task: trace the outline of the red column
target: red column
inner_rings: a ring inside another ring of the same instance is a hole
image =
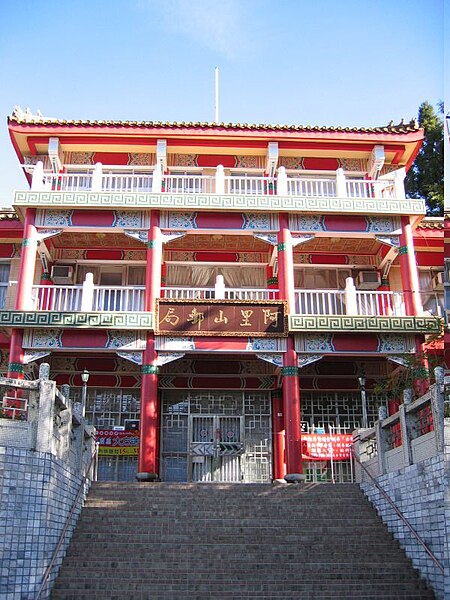
[[[283,409],[283,399],[281,390],[275,390],[272,395],[272,429],[273,451],[273,479],[283,479],[286,473],[285,466],[285,435]]]
[[[13,329],[10,342],[9,360],[7,377],[19,379],[24,379],[24,362],[23,339],[23,330]]]
[[[301,447],[301,432],[300,393],[298,371],[297,355],[294,349],[294,342],[292,338],[287,338],[287,348],[284,358],[284,365],[282,370],[283,378],[282,388],[283,390],[283,400],[285,433],[286,461],[286,479],[293,481],[300,479],[299,475],[303,474],[303,469]]]
[[[151,481],[157,478],[159,473],[159,437],[160,433],[159,420],[158,382],[157,352],[155,350],[155,337],[153,333],[147,332],[146,348],[143,354],[140,419],[140,441],[137,479],[144,481]],[[145,311],[155,312],[155,299],[159,298],[161,286],[162,238],[159,226],[159,213],[152,211],[150,219],[150,228],[148,233],[147,254]]]
[[[37,242],[37,231],[35,225],[35,219],[36,209],[28,209],[26,213],[20,263],[19,272],[19,276],[15,306],[16,310],[31,310],[32,287],[34,282],[34,276],[36,264]]]
[[[160,429],[159,422],[158,381],[158,367],[156,366],[157,354],[155,350],[155,339],[153,333],[148,332],[146,346],[143,356],[141,391],[140,420],[140,442],[138,464],[138,472],[137,479],[144,481],[150,481],[154,480],[158,477],[159,469],[159,458],[158,454]]]
[[[32,289],[36,264],[37,240],[37,231],[35,225],[36,209],[28,209],[25,216],[24,230],[19,271],[19,275],[15,305],[15,310],[30,310],[32,307],[31,301],[32,297]],[[23,330],[13,329],[11,336],[9,358],[8,377],[23,379],[24,373]]]
[[[275,290],[278,289],[278,278],[274,276],[274,270],[272,266],[268,265],[266,269],[266,281],[267,289],[271,290]]]
[[[283,381],[282,385],[285,434],[286,478],[292,481],[299,480],[302,473],[301,434],[300,391],[299,384],[297,355],[294,348],[294,341],[292,337],[287,337],[287,349],[284,355],[284,365],[282,369]],[[280,230],[278,236],[278,274],[280,298],[287,301],[288,314],[295,313],[294,304],[295,300],[294,293],[293,248],[287,214],[280,214]]]
[[[420,289],[413,238],[412,230],[409,218],[405,216],[401,218],[401,228],[399,256],[402,284],[405,301],[406,314],[412,316],[420,315],[422,311],[422,306],[420,296]]]
[[[150,228],[148,233],[147,252],[146,285],[146,292],[145,311],[154,311],[155,299],[160,297],[161,281],[162,247],[162,238],[159,226],[159,213],[152,211],[150,219]]]
[[[422,304],[420,294],[420,286],[415,253],[412,229],[409,217],[403,216],[401,219],[401,229],[399,256],[403,290],[404,290],[406,314],[412,316],[416,316],[422,314]],[[418,374],[414,382],[414,387],[417,395],[423,395],[429,388],[430,382],[427,376],[428,370],[428,362],[424,354],[423,336],[416,336],[416,354],[419,358],[420,366],[416,367]]]

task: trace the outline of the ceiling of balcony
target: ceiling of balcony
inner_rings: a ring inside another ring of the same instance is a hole
[[[307,253],[321,252],[341,254],[358,254],[373,255],[377,253],[380,247],[380,243],[376,240],[372,238],[355,238],[333,237],[317,237],[296,247],[294,252],[302,254]]]
[[[125,249],[130,249],[145,250],[145,245],[121,233],[97,232],[74,232],[68,231],[51,239],[52,243],[55,248],[70,248],[91,249],[102,248]]]
[[[189,260],[188,253],[195,253],[195,261],[200,262],[207,262],[215,259],[207,254],[215,252],[221,254],[223,262],[234,261],[238,259],[227,258],[225,254],[247,254],[245,262],[265,263],[269,262],[273,249],[271,245],[250,235],[206,234],[189,234],[181,238],[176,239],[164,245],[165,254],[169,260]],[[51,243],[55,249],[102,249],[146,251],[145,245],[119,232],[77,232],[67,231],[51,239]],[[353,238],[319,237],[294,247],[294,256],[318,254],[331,255],[375,256],[380,248],[380,243],[374,239],[366,238]]]

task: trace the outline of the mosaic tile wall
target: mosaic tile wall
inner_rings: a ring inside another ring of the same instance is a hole
[[[81,477],[77,476],[60,460],[49,454],[17,448],[0,447],[0,599],[5,600],[27,600],[35,597],[40,586],[45,570],[51,559],[53,552],[82,481]],[[50,590],[70,539],[87,490],[87,486],[77,508],[63,548],[42,598],[48,598]]]
[[[437,600],[444,600],[450,589],[450,500],[449,496],[450,484],[450,419],[447,419],[446,432],[446,443],[444,453],[429,459],[377,478],[378,483],[394,502],[443,565],[444,569],[444,576],[428,556],[377,489],[369,483],[360,484],[367,497],[375,507],[380,516],[412,561],[414,566],[433,589]]]

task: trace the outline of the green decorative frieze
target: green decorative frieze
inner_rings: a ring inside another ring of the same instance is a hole
[[[400,246],[398,250],[399,255],[403,255],[408,254],[408,247],[406,246]]]
[[[0,311],[0,326],[7,326],[23,328],[45,328],[49,327],[70,328],[85,328],[146,330],[153,330],[154,322],[154,316],[152,312],[132,312],[110,313],[86,312],[61,312],[51,311],[47,312],[29,311]]]
[[[286,251],[287,246],[286,243],[282,242],[284,243],[279,243],[277,246],[278,252],[282,252]]]
[[[149,240],[147,243],[147,248],[150,249],[156,248],[158,243],[157,240]]]
[[[278,278],[276,277],[272,277],[267,279],[267,285],[268,287],[272,285],[278,285]]]
[[[415,317],[409,316],[405,317],[357,316],[313,316],[289,315],[289,331],[295,332],[297,331],[306,332],[310,331],[323,332],[342,332],[346,333],[377,332],[431,333],[439,333],[441,330],[441,319],[434,317]]]
[[[286,366],[288,367],[283,367],[282,366],[281,373],[283,377],[293,376],[297,377],[299,373],[299,368],[296,366]]]
[[[25,368],[23,364],[22,363],[14,362],[10,362],[8,366],[8,371],[11,373],[18,373],[22,374],[25,372]]]
[[[184,194],[136,192],[132,193],[102,192],[23,191],[15,192],[14,205],[43,208],[73,209],[77,208],[140,209],[149,209],[198,211],[221,210],[241,212],[264,213],[290,212],[328,214],[395,215],[425,215],[425,202],[420,199],[364,198],[281,196],[267,194],[257,195]]]
[[[142,374],[146,374],[157,375],[159,371],[159,369],[157,366],[153,365],[142,365]]]
[[[50,273],[46,272],[43,272],[40,277],[40,280],[43,281],[50,281],[51,283],[52,279]]]

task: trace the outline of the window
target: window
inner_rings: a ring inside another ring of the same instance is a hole
[[[5,306],[6,296],[8,288],[9,281],[10,265],[9,263],[0,263],[0,309],[3,309]]]

